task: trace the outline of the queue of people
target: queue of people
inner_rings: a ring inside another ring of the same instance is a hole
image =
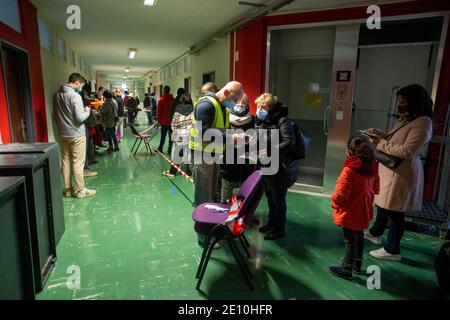
[[[265,149],[258,149],[258,156],[268,155],[271,149],[279,152],[279,167],[274,174],[264,176],[263,181],[268,208],[268,222],[259,228],[259,232],[264,233],[266,241],[285,238],[288,209],[286,199],[288,190],[297,181],[298,167],[295,151],[298,139],[293,122],[289,117],[288,108],[272,93],[264,93],[255,100],[256,117],[250,111],[250,100],[240,82],[232,81],[219,90],[213,83],[206,83],[202,88],[202,96],[194,103],[191,96],[183,89],[179,89],[175,98],[170,92],[170,87],[166,86],[158,103],[158,109],[154,111],[153,97],[146,95],[144,106],[150,115],[148,124],[153,123],[153,116],[161,128],[161,138],[158,150],[162,153],[168,135],[170,140],[167,153],[187,166],[186,172],[193,176],[195,185],[194,206],[209,202],[229,203],[235,190],[256,170],[268,165],[246,161],[238,164],[236,152],[233,163],[208,163],[196,160],[225,154],[226,148],[237,148],[259,142],[244,133],[251,128],[269,133],[275,130],[279,133],[279,141],[271,141],[270,134],[266,134]],[[401,261],[401,242],[405,229],[405,212],[422,210],[424,178],[421,156],[431,139],[434,129],[433,103],[427,91],[421,85],[411,85],[401,89],[398,93],[397,121],[393,129],[387,133],[374,128],[365,130],[362,136],[352,137],[348,142],[346,159],[332,195],[333,220],[343,230],[345,249],[340,266],[332,266],[329,270],[331,274],[349,280],[362,271],[365,241],[381,247],[383,235],[388,228],[387,240],[381,248],[370,252],[371,257],[392,261]],[[84,169],[95,162],[95,145],[105,137],[109,153],[119,151],[119,143],[123,136],[123,125],[126,106],[130,123],[135,119],[136,101],[126,91],[124,100],[120,89],[113,92],[102,88],[89,99],[82,99],[82,90],[85,80],[78,74],[71,74],[68,84],[62,86],[54,96],[55,119],[58,126],[62,153],[62,171],[65,187],[65,196],[83,198],[95,195],[97,191],[85,188]],[[216,129],[222,134],[223,142],[203,135],[210,129]],[[177,173],[176,167],[171,167],[164,175],[172,179]],[[373,224],[374,204],[378,210]],[[215,142],[215,149],[207,147]]]

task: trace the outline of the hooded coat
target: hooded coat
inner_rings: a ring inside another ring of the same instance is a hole
[[[380,187],[380,179],[378,173],[378,163],[375,161],[369,164],[364,163],[358,156],[349,156],[346,160],[341,173],[337,181],[335,190],[332,195],[332,204],[334,221],[337,226],[356,231],[361,231],[367,229],[374,215],[373,206],[375,195],[379,193]]]

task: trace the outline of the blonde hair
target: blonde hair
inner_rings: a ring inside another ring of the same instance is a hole
[[[272,107],[276,105],[278,101],[278,98],[272,94],[270,93],[263,93],[262,95],[258,97],[255,101],[255,103],[258,107],[258,105],[266,104],[270,107]]]

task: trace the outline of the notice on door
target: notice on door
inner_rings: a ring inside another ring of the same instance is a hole
[[[321,94],[308,93],[305,98],[305,104],[310,105],[321,105],[322,103],[322,98]]]

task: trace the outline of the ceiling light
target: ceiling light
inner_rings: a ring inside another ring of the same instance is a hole
[[[130,72],[130,68],[126,67],[128,68],[125,68],[125,72],[128,73]]]
[[[145,0],[144,3],[144,5],[149,6],[155,6],[157,1],[158,0]]]
[[[129,51],[128,55],[129,59],[134,59],[136,55],[137,51],[137,49],[129,49]]]

